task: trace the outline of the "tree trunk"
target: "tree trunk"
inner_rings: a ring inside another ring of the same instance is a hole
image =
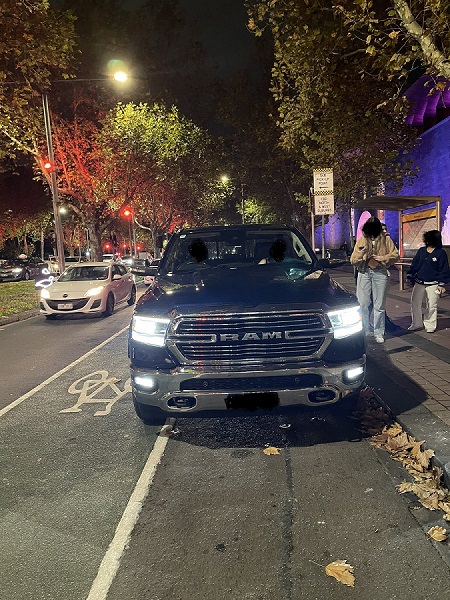
[[[89,233],[90,244],[91,250],[91,260],[96,261],[101,261],[103,257],[102,238],[102,232],[100,229],[96,220],[86,219],[85,226]]]

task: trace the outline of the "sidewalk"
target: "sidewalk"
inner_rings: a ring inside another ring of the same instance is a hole
[[[435,464],[443,468],[446,485],[450,487],[450,300],[450,294],[446,293],[439,302],[437,331],[431,335],[423,331],[408,332],[407,327],[411,324],[410,311],[411,288],[399,291],[398,270],[392,267],[386,307],[386,313],[399,329],[385,335],[385,344],[377,344],[372,337],[367,339],[367,355],[368,359],[366,381],[369,386],[373,388],[384,404],[391,410],[405,430],[417,439],[425,441],[425,447],[433,449],[435,453]],[[328,274],[351,291],[355,291],[355,283],[352,266],[346,266],[330,269]]]

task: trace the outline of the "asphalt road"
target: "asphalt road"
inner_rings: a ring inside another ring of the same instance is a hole
[[[42,373],[25,374],[35,390],[13,394],[14,402],[0,414],[1,474],[0,599],[5,600],[192,600],[303,600],[348,598],[350,594],[364,600],[439,600],[450,597],[448,545],[430,541],[424,533],[438,517],[395,491],[395,486],[406,474],[382,452],[375,450],[357,429],[357,424],[343,409],[301,410],[279,415],[252,415],[246,418],[181,419],[174,423],[177,433],[170,437],[158,436],[158,428],[145,427],[134,415],[129,388],[126,332],[117,333],[128,323],[131,311],[126,308],[109,319],[92,322],[27,322],[48,354]],[[7,352],[2,344],[2,360],[8,371],[15,369],[16,348],[26,347],[26,322],[9,325]],[[324,567],[334,560],[347,560],[355,569],[354,591],[326,575]],[[42,331],[54,332],[51,349],[45,349]],[[267,456],[262,451],[267,445],[280,448],[280,454]],[[60,361],[60,356],[76,344],[78,351]],[[29,362],[42,360],[30,351]],[[111,324],[110,339],[104,329]]]
[[[121,329],[129,325],[133,309],[125,303],[117,308],[110,318],[76,315],[60,317],[56,320],[46,320],[44,316],[35,317],[0,327],[0,359],[1,381],[0,410],[16,398],[26,393],[52,375],[82,356]],[[143,292],[145,288],[139,287],[138,294]]]

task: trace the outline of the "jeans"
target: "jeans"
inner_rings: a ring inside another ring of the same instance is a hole
[[[371,269],[369,268],[366,273],[358,273],[356,293],[361,309],[363,328],[366,334],[370,332],[369,311],[369,307],[373,301],[373,328],[375,336],[384,336],[385,330],[385,303],[388,280],[388,272],[384,269]]]
[[[411,308],[412,322],[411,326],[415,328],[420,328],[424,325],[426,332],[434,332],[437,325],[437,308],[439,296],[436,292],[438,285],[426,285],[415,283],[411,297]],[[422,317],[422,305],[425,298],[425,309]]]

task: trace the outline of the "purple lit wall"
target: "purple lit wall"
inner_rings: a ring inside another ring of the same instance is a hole
[[[418,129],[419,143],[407,158],[411,158],[414,166],[419,167],[419,173],[412,184],[404,186],[398,195],[429,196],[441,196],[441,220],[440,227],[444,245],[450,245],[450,83],[442,90],[429,93],[432,88],[429,76],[422,76],[407,90],[406,96],[412,104],[406,122]],[[350,242],[346,215],[333,215],[325,228],[326,246],[332,248],[338,248],[344,240]],[[394,242],[398,247],[398,212],[385,211],[384,220]],[[321,227],[316,229],[316,247],[321,246]],[[357,227],[362,211],[354,210],[354,227]],[[374,210],[370,210],[371,214],[384,218]],[[385,181],[387,194],[390,183]],[[438,81],[446,81],[441,77]]]
[[[401,195],[434,195],[441,196],[441,228],[444,245],[450,245],[450,118],[446,118],[420,136],[420,143],[410,155],[415,165],[419,167],[419,174],[412,184],[402,188]]]

